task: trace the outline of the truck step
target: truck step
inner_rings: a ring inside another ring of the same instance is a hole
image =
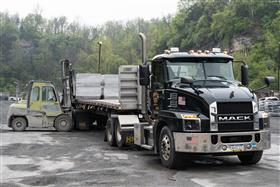
[[[153,148],[153,146],[144,144],[142,144],[141,147],[145,149],[152,150]]]

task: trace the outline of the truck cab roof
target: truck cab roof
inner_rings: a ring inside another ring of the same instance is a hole
[[[165,53],[158,55],[157,55],[151,60],[156,61],[158,61],[167,59],[184,58],[225,58],[233,60],[233,57],[227,54],[223,53],[212,53],[214,52],[206,53],[198,53],[192,52],[194,53],[184,52],[174,52],[172,53]]]

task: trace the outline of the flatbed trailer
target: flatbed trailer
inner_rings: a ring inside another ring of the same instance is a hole
[[[141,113],[142,102],[141,93],[142,89],[139,83],[138,77],[139,70],[137,65],[132,65],[120,66],[118,74],[109,74],[104,75],[98,74],[83,74],[75,73],[69,60],[63,59],[65,60],[61,60],[62,78],[63,84],[63,98],[62,105],[65,110],[71,111],[75,127],[79,129],[89,129],[94,124],[104,129],[109,118],[114,118],[120,115],[125,115],[129,114],[134,116]],[[121,129],[130,128],[134,125],[131,122],[130,126],[126,123],[124,128],[122,123],[121,125]]]

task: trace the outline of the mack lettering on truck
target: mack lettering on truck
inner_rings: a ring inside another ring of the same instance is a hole
[[[222,122],[229,121],[250,121],[254,120],[252,118],[252,116],[248,115],[241,115],[239,116],[218,116],[218,121],[224,121]]]

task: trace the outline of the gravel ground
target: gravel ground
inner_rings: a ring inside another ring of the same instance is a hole
[[[214,157],[206,156],[193,158],[189,161],[185,168],[181,170],[171,170],[163,167],[160,163],[159,157],[151,152],[144,150],[140,150],[135,147],[130,147],[123,150],[113,147],[108,146],[103,140],[104,131],[76,131],[68,133],[62,133],[54,131],[36,131],[14,132],[9,129],[4,125],[1,126],[1,186],[208,186],[279,186],[280,182],[280,147],[279,122],[280,118],[272,118],[272,146],[270,150],[265,151],[263,158],[259,164],[252,166],[245,166],[241,165],[236,156],[228,157]]]

